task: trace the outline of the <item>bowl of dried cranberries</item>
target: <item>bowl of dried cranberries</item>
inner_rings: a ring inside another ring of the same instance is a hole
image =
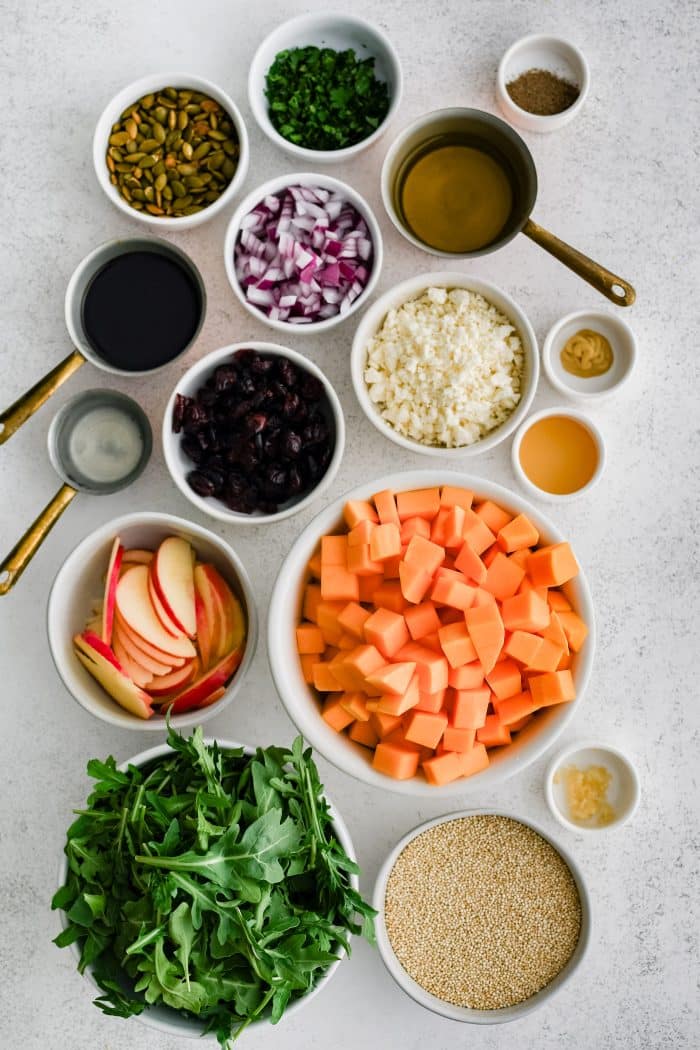
[[[178,488],[200,510],[222,521],[239,524],[257,524],[282,520],[303,509],[334,480],[344,451],[345,430],[343,414],[337,394],[321,370],[314,363],[293,350],[268,342],[250,342],[230,345],[206,355],[183,375],[167,404],[163,425],[163,446],[167,467]]]

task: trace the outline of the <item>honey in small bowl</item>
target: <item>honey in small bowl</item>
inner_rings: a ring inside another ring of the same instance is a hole
[[[587,426],[573,416],[563,414],[546,416],[533,422],[522,437],[518,454],[521,468],[531,483],[544,492],[554,495],[570,495],[579,491],[591,482],[598,468],[600,458],[596,440]]]

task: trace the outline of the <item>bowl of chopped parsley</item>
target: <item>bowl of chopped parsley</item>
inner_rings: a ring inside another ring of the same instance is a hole
[[[277,27],[260,45],[251,63],[248,86],[250,104],[257,123],[268,138],[293,156],[322,163],[340,162],[364,150],[379,138],[398,109],[402,91],[402,74],[399,59],[387,36],[377,27],[357,17],[335,13],[321,13],[294,18]]]
[[[96,784],[69,829],[53,907],[59,911],[63,928],[54,943],[72,949],[80,970],[100,992],[94,1003],[108,1016],[137,1017],[148,1026],[177,1037],[212,1034],[225,1049],[248,1027],[273,1024],[299,1009],[324,987],[349,949],[350,936],[361,933],[373,941],[373,909],[360,896],[353,847],[345,823],[325,795],[311,752],[299,737],[290,748],[248,746],[204,740],[200,727],[187,739],[170,730],[167,741],[117,766],[113,758],[89,761],[88,772]]]

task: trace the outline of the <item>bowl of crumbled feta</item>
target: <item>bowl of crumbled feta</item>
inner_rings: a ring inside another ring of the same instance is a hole
[[[531,406],[539,376],[539,359],[535,332],[521,307],[497,286],[459,272],[439,272],[416,276],[395,286],[373,304],[359,324],[353,342],[351,362],[352,380],[357,397],[370,422],[387,438],[412,451],[447,458],[471,456],[493,448],[515,430]]]

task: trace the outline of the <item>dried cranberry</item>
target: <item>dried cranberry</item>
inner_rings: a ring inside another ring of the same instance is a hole
[[[258,355],[250,364],[250,368],[251,372],[263,375],[268,373],[274,366],[274,358]]]
[[[182,428],[185,412],[188,406],[193,403],[193,399],[183,395],[176,394],[173,410],[172,423],[172,429],[174,433],[179,433]]]
[[[288,471],[287,486],[289,495],[291,496],[295,495],[301,491],[303,487],[303,478],[297,466],[292,465]]]
[[[238,388],[244,397],[248,397],[254,393],[256,389],[256,385],[255,381],[251,375],[247,373],[243,373],[239,375],[238,384]]]
[[[317,419],[305,426],[302,432],[302,438],[305,446],[318,444],[327,440],[328,434],[328,427],[323,419]]]
[[[297,385],[298,373],[294,365],[286,358],[279,358],[277,368],[277,374],[282,383],[288,388]]]
[[[212,486],[213,486],[212,495],[219,496],[224,486],[225,478],[224,472],[213,468],[209,465],[207,465],[206,469],[200,471],[199,473],[209,480]]]
[[[259,356],[255,350],[249,349],[239,349],[234,355],[234,359],[237,365],[243,368],[249,368],[252,364]]]
[[[218,396],[216,390],[207,386],[205,386],[198,391],[197,398],[205,407],[212,408],[217,404]]]
[[[298,457],[302,448],[302,438],[298,433],[292,430],[288,430],[282,434],[280,445],[280,451],[283,456],[287,458],[294,459]]]
[[[186,478],[187,482],[196,494],[202,497],[210,497],[214,495],[215,489],[215,485],[211,478],[201,471],[190,471]]]
[[[236,368],[230,364],[219,365],[215,372],[215,389],[217,393],[222,393],[235,387],[238,375]]]
[[[196,435],[185,435],[182,440],[181,445],[182,450],[189,459],[198,464],[202,461],[204,454]]]
[[[301,402],[300,401],[299,395],[294,392],[290,392],[285,395],[282,405],[282,415],[288,419],[292,418],[296,413]]]
[[[211,417],[209,409],[197,402],[192,401],[185,409],[183,419],[183,430],[187,433],[191,433],[210,421]]]
[[[254,471],[260,464],[260,453],[256,450],[248,447],[243,450],[239,456],[239,462],[242,468],[247,471],[250,472]]]
[[[249,433],[258,434],[267,426],[268,418],[264,413],[253,413],[245,417],[244,422],[245,430]]]
[[[305,372],[301,381],[300,390],[302,397],[307,401],[317,401],[321,400],[324,390],[322,382],[315,376]]]
[[[233,407],[231,411],[231,416],[232,420],[237,420],[242,418],[248,414],[254,407],[251,401],[246,399],[237,402]]]

